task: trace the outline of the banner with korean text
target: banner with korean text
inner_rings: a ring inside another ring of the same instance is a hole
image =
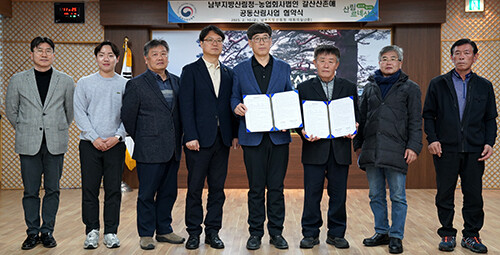
[[[251,23],[255,22],[278,23],[329,22],[362,22],[377,21],[379,17],[378,10],[378,4],[379,0],[333,0],[311,1],[302,0],[288,1],[205,1],[201,0],[189,1],[172,1],[168,0],[168,19],[169,23]]]

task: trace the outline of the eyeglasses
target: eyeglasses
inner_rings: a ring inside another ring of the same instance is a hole
[[[54,53],[53,49],[49,48],[45,49],[40,48],[36,48],[34,51],[35,54],[39,55],[43,55],[44,52],[47,55],[52,55]]]
[[[220,44],[224,41],[223,40],[219,38],[219,39],[218,39],[209,38],[205,39],[202,41],[212,44],[215,42],[216,44]]]
[[[267,36],[263,37],[255,37],[251,39],[254,43],[259,43],[263,42],[265,43],[269,42],[271,38]]]
[[[391,57],[390,59],[386,57],[384,57],[379,61],[384,62],[391,62],[400,61],[399,58],[395,57]]]

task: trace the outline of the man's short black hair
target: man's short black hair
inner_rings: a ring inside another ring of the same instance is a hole
[[[120,52],[117,46],[113,43],[109,41],[104,41],[95,47],[94,51],[94,55],[97,56],[100,51],[101,50],[103,46],[107,45],[111,47],[113,54],[118,58],[120,56]]]
[[[332,45],[318,45],[314,50],[314,59],[316,60],[319,55],[322,54],[332,54],[336,56],[338,63],[340,60],[340,50],[336,47]]]
[[[50,38],[38,36],[31,41],[30,46],[31,52],[34,52],[34,49],[40,45],[40,44],[45,43],[49,44],[53,51],[55,51],[55,46],[53,42]]]
[[[149,50],[158,46],[163,46],[166,48],[167,52],[169,52],[169,48],[168,44],[165,40],[159,39],[153,39],[149,41],[144,45],[144,56],[148,56]]]
[[[199,40],[200,42],[204,41],[205,37],[207,36],[210,31],[212,31],[218,35],[221,36],[222,40],[226,39],[225,38],[225,36],[222,30],[216,26],[214,25],[209,25],[205,27],[204,27],[201,31],[199,35]]]
[[[262,33],[267,33],[271,38],[272,34],[272,29],[268,24],[264,23],[254,23],[248,28],[247,32],[247,36],[250,41],[252,39],[254,35]]]
[[[453,56],[455,47],[467,44],[469,44],[473,47],[473,51],[474,55],[478,53],[478,48],[475,42],[467,38],[465,38],[457,41],[453,44],[450,51],[451,55],[452,56]]]

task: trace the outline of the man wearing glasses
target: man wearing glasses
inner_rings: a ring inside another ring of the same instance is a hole
[[[366,171],[369,187],[370,206],[374,215],[375,235],[362,241],[365,246],[389,245],[389,253],[403,253],[402,240],[404,236],[404,229],[407,212],[407,204],[405,191],[406,175],[409,164],[415,161],[422,147],[421,91],[418,85],[409,79],[407,75],[401,71],[403,56],[403,50],[396,45],[383,47],[379,54],[379,69],[369,79],[369,83],[365,86],[360,105],[360,123],[357,135],[354,139],[354,149],[359,158],[360,168]],[[389,187],[392,206],[392,222],[389,226],[386,197],[386,180]]]
[[[272,43],[272,29],[267,23],[255,23],[247,29],[248,43],[254,53],[252,57],[238,64],[234,69],[233,90],[231,100],[231,107],[236,115],[241,116],[238,133],[239,142],[242,146],[249,185],[248,200],[248,219],[250,236],[245,247],[250,250],[255,250],[260,248],[266,214],[265,194],[267,189],[267,206],[268,230],[271,238],[269,242],[279,249],[288,249],[288,244],[282,235],[285,212],[283,184],[288,162],[290,135],[288,131],[250,133],[246,132],[245,115],[247,108],[243,103],[243,96],[250,94],[268,94],[293,90],[290,75],[291,70],[289,65],[283,61],[273,57],[269,54]]]
[[[69,137],[68,129],[73,119],[73,102],[74,82],[72,78],[67,75],[51,67],[55,58],[53,41],[46,37],[36,37],[31,42],[30,47],[31,51],[30,55],[34,68],[13,75],[7,90],[6,99],[6,115],[15,130],[15,152],[20,154],[21,172],[24,188],[22,201],[27,229],[27,237],[21,248],[25,250],[31,249],[41,242],[45,248],[54,248],[57,244],[53,236],[56,215],[59,203],[59,183],[62,173],[64,154],[67,150]],[[39,193],[42,175],[44,179],[44,194],[41,213],[43,221],[40,225],[40,200]]]
[[[216,249],[224,249],[224,243],[219,237],[218,233],[222,226],[223,205],[225,200],[224,187],[227,172],[229,152],[231,145],[236,148],[237,144],[236,131],[237,123],[230,107],[230,98],[232,90],[233,78],[232,70],[219,62],[219,57],[222,51],[225,35],[217,26],[209,25],[201,30],[199,36],[200,46],[204,54],[196,61],[187,65],[183,68],[180,80],[179,101],[180,111],[184,134],[183,141],[186,158],[186,164],[188,171],[188,189],[186,198],[185,221],[189,235],[186,245],[186,249],[197,249],[199,245],[199,237],[202,232],[203,215],[202,196],[204,185],[206,179],[208,186],[207,213],[204,220],[205,230],[205,243]]]

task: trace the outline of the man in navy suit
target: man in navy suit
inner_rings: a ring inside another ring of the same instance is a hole
[[[127,132],[135,142],[133,157],[137,162],[137,171],[139,182],[139,187],[137,203],[137,224],[141,248],[147,250],[156,248],[152,236],[156,233],[156,241],[180,244],[184,242],[184,238],[180,237],[173,232],[171,225],[172,220],[171,212],[177,196],[177,175],[181,153],[181,138],[182,130],[177,97],[179,89],[179,78],[167,71],[169,47],[165,41],[153,39],[145,44],[144,51],[145,60],[148,70],[137,77],[127,82],[122,102],[121,118]]]
[[[237,143],[235,118],[230,107],[230,100],[232,88],[232,70],[219,62],[219,57],[222,51],[223,42],[225,35],[218,27],[210,25],[201,30],[199,37],[200,45],[204,55],[196,61],[185,66],[182,71],[180,83],[179,100],[179,105],[184,134],[183,141],[186,158],[186,164],[188,171],[188,189],[186,198],[185,221],[189,235],[186,245],[186,249],[197,249],[199,245],[199,237],[202,231],[201,225],[203,221],[202,194],[206,178],[208,186],[207,212],[204,223],[205,227],[205,243],[216,249],[224,249],[224,244],[218,235],[222,225],[222,215],[225,198],[224,185],[227,174],[229,151],[230,146],[236,147]]]
[[[331,139],[320,139],[312,134],[308,134],[308,138],[305,137],[306,133],[303,128],[296,132],[300,134],[303,142],[302,151],[302,161],[304,169],[304,186],[305,192],[303,213],[301,221],[303,238],[300,243],[300,248],[312,248],[319,243],[319,230],[323,223],[320,206],[324,187],[325,176],[328,181],[327,191],[329,196],[328,221],[327,227],[328,231],[326,242],[338,248],[349,248],[349,243],[344,237],[346,229],[346,194],[348,171],[351,160],[351,139],[353,135]],[[358,115],[357,89],[355,84],[347,80],[334,76],[340,63],[340,50],[333,45],[318,45],[314,51],[314,64],[317,69],[317,77],[308,80],[298,85],[300,100],[328,101],[346,97],[352,97],[355,109],[355,115]]]
[[[231,106],[235,114],[241,116],[238,133],[239,142],[243,148],[245,164],[249,183],[248,202],[248,219],[250,236],[245,247],[250,250],[260,249],[262,235],[264,234],[263,226],[266,218],[265,191],[267,187],[267,200],[268,230],[271,237],[270,243],[279,249],[288,249],[288,244],[282,235],[285,212],[283,188],[283,184],[288,162],[290,135],[288,131],[246,133],[245,115],[247,108],[243,103],[243,96],[250,94],[268,94],[293,90],[290,78],[291,67],[283,61],[275,58],[269,54],[272,43],[272,28],[266,23],[255,23],[247,29],[248,43],[254,53],[252,57],[240,63],[234,68],[233,89],[231,100]]]

